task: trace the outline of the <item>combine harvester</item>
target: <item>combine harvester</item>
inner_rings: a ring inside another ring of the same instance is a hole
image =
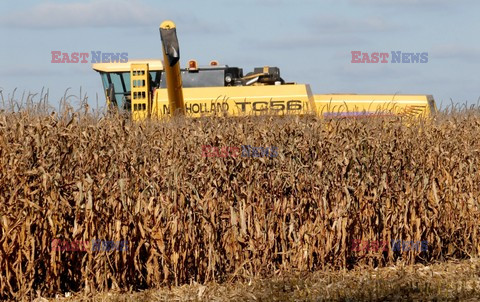
[[[276,67],[266,67],[254,68],[253,72],[243,75],[242,68],[219,65],[217,61],[211,61],[209,65],[199,67],[195,60],[190,60],[186,69],[180,69],[180,53],[175,24],[171,21],[165,21],[160,26],[160,33],[163,49],[163,62],[159,60],[136,60],[125,63],[95,63],[92,68],[100,73],[106,94],[108,108],[132,113],[133,120],[143,120],[149,118],[157,119],[175,115],[185,115],[195,117],[223,114],[233,116],[267,114],[315,114],[325,118],[338,117],[401,116],[428,117],[437,111],[434,99],[431,95],[379,95],[335,94],[313,95],[309,85],[285,82],[280,76],[280,70]]]

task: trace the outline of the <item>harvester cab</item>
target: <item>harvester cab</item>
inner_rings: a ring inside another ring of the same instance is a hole
[[[147,76],[150,87],[159,87],[161,76],[163,69],[163,63],[159,60],[133,60],[126,63],[95,63],[92,68],[100,73],[106,98],[107,104],[110,110],[114,109],[122,111],[126,111],[130,112],[132,109],[131,64],[148,64],[149,68],[149,72]]]

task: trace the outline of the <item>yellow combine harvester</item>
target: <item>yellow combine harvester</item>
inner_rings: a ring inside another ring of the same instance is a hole
[[[383,115],[396,115],[420,117],[427,117],[437,111],[434,99],[431,95],[377,95],[335,94],[313,95],[309,85],[285,82],[280,76],[279,67],[265,67],[255,68],[253,72],[244,75],[242,68],[220,65],[214,60],[207,66],[199,66],[195,60],[189,60],[187,68],[181,69],[179,63],[180,55],[175,23],[166,20],[160,26],[164,63],[160,60],[135,60],[124,63],[103,63],[93,64],[93,69],[101,74],[109,108],[114,108],[131,113],[134,120],[142,120],[148,118],[161,118],[173,115],[186,115],[196,117],[221,114],[227,114],[233,116],[263,114],[315,114],[325,117],[363,117]]]

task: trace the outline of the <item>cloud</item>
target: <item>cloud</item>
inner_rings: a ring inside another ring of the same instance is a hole
[[[300,48],[331,47],[340,47],[355,46],[355,47],[369,43],[370,37],[364,34],[385,33],[400,30],[402,27],[392,24],[381,18],[373,17],[361,19],[348,19],[343,16],[315,16],[303,22],[304,28],[299,30],[299,33],[295,35],[283,33],[281,37],[265,39],[257,41],[248,41],[260,48],[271,47],[288,50]]]
[[[411,11],[415,11],[422,10],[422,12],[429,12],[455,8],[453,9],[462,8],[468,4],[476,4],[477,1],[473,0],[462,0],[458,1],[444,0],[349,0],[349,2],[353,4],[373,6],[375,7],[388,8],[403,9]]]
[[[230,26],[218,20],[202,20],[195,16],[186,16],[183,14],[174,17],[177,27],[177,32],[184,32],[187,34],[198,34],[202,35],[213,34],[229,34],[233,32]]]
[[[12,67],[7,67],[0,69],[0,76],[7,77],[20,77],[18,78],[32,77],[36,78],[41,77],[50,77],[59,76],[63,77],[66,76],[70,77],[74,74],[77,75],[81,74],[90,75],[93,73],[91,69],[91,64],[57,64],[51,64],[51,66],[40,66],[24,65]],[[63,67],[60,69],[60,65]]]
[[[259,48],[265,48],[277,50],[286,50],[299,49],[316,48],[320,47],[324,48],[329,47],[352,46],[366,43],[367,42],[364,38],[354,37],[335,36],[333,35],[324,36],[309,34],[311,35],[293,36],[284,36],[277,38],[266,40],[259,40],[246,42],[249,44],[253,44]]]
[[[480,48],[476,47],[470,47],[462,46],[454,44],[443,44],[445,45],[440,45],[433,47],[432,51],[428,54],[433,58],[450,59],[455,59],[462,60],[470,62],[474,61],[478,61],[480,58]]]
[[[150,26],[154,24],[158,27],[159,20],[162,20],[162,13],[149,7],[139,0],[93,0],[86,2],[79,2],[65,3],[49,1],[41,3],[24,11],[19,11],[3,15],[0,19],[0,24],[8,27],[44,29],[90,27],[115,27]]]
[[[45,2],[22,11],[18,11],[0,16],[0,25],[7,27],[31,29],[52,29],[79,28],[97,28],[120,27],[124,28],[147,27],[151,28],[158,27],[162,21],[171,18],[176,21],[179,31],[188,34],[222,34],[231,32],[229,27],[224,24],[215,24],[208,20],[203,20],[184,11],[180,12],[169,12],[168,17],[165,11],[151,6],[141,0],[91,0],[87,2],[77,2],[63,3],[51,1]]]
[[[231,3],[230,5],[253,6],[251,5],[266,7],[270,10],[273,8],[290,5],[294,6],[303,5],[313,5],[318,4],[317,0],[303,0],[296,2],[298,1],[284,0],[243,0],[241,1],[236,1]],[[222,4],[225,2],[222,0],[218,2]]]
[[[393,64],[380,64],[382,63],[374,64],[353,64],[349,62],[348,63],[342,64],[331,70],[330,74],[337,76],[341,78],[355,79],[361,79],[365,80],[370,79],[392,79],[397,78],[408,77],[412,77],[412,71],[404,66],[400,66]],[[421,71],[417,68],[417,74]]]
[[[404,5],[419,5],[423,6],[428,5],[437,5],[435,6],[446,4],[452,2],[449,0],[351,0],[352,3],[362,4],[383,5],[393,6]]]
[[[372,17],[361,19],[354,19],[344,16],[317,16],[307,21],[307,25],[310,29],[312,31],[316,33],[335,34],[344,34],[365,33],[386,32],[396,30],[402,28],[386,21],[385,19],[377,17]]]
[[[212,20],[204,20],[184,12],[170,12],[167,17],[165,11],[152,7],[140,0],[91,0],[87,2],[78,2],[64,3],[48,1],[23,11],[18,11],[0,16],[0,25],[7,27],[33,29],[93,28],[124,27],[146,27],[153,28],[158,27],[162,20],[171,18],[176,21],[179,31],[189,34],[224,34],[230,32],[230,28],[224,24],[214,24]]]
[[[242,2],[246,2],[252,4],[252,3],[255,4],[267,6],[276,5],[282,5],[287,3],[290,1],[284,0],[245,0]]]

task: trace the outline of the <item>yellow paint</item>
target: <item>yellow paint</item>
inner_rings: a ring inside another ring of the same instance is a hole
[[[150,103],[151,98],[150,93],[149,68],[149,64],[131,64],[130,79],[131,77],[131,108],[132,116],[134,120],[143,120],[149,117],[151,112]]]
[[[136,60],[130,60],[125,63],[98,63],[92,64],[92,69],[99,72],[129,72],[131,69],[131,64],[149,64],[149,69],[152,71],[163,71],[163,64],[161,60],[157,59],[138,59]]]
[[[166,79],[168,94],[169,107],[172,108],[172,115],[185,115],[185,110],[182,87],[182,80],[180,68],[180,61],[178,60],[175,64],[171,65],[169,61],[163,34],[167,32],[167,30],[170,34],[173,30],[174,36],[174,40],[177,40],[176,33],[176,28],[175,24],[171,21],[168,20],[163,22],[160,26],[160,30],[163,47],[164,67],[164,76],[166,76]],[[174,50],[179,53],[179,49]]]
[[[216,87],[183,88],[183,90],[186,112],[187,116],[195,117],[227,114],[233,116],[269,114],[303,114],[314,113],[315,109],[314,99],[310,89],[309,85],[266,85],[264,86],[238,86]],[[155,93],[153,105],[152,116],[159,118],[169,115],[168,96],[166,89],[157,89]]]
[[[315,100],[316,110],[320,116],[333,116],[338,113],[359,113],[387,115],[391,114],[409,116],[422,117],[428,117],[437,110],[433,97],[430,95],[396,95],[374,94],[369,95],[349,94],[323,94],[314,96]],[[352,114],[350,116],[356,116]],[[345,114],[344,116],[349,116]]]
[[[160,28],[165,29],[172,29],[176,28],[176,26],[174,22],[170,20],[166,20],[161,23]]]

